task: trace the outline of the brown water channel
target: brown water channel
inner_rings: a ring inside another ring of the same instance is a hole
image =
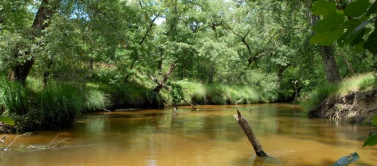
[[[343,122],[335,122],[325,119],[308,119],[304,110],[297,108],[293,109],[289,104],[260,104],[256,105],[220,106],[200,106],[198,112],[187,107],[180,107],[176,116],[172,109],[158,110],[143,110],[128,112],[99,113],[87,115],[77,121],[71,129],[58,131],[36,132],[29,136],[24,136],[17,139],[17,143],[12,145],[13,150],[5,152],[0,152],[0,165],[9,166],[25,165],[34,166],[56,166],[70,165],[81,166],[98,165],[102,166],[123,165],[141,166],[212,165],[216,166],[229,165],[331,165],[339,158],[356,151],[362,157],[355,165],[377,165],[377,147],[361,147],[369,131],[377,129],[369,126],[348,124]],[[264,159],[256,158],[255,154],[245,135],[232,116],[238,108],[248,120],[267,154],[272,157]],[[57,141],[66,138],[71,138],[62,143],[60,148],[54,149],[25,149],[18,151],[14,149],[22,144],[26,146],[33,145],[47,145],[58,135]],[[249,113],[250,108],[254,110]]]

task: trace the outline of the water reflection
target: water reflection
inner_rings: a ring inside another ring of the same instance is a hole
[[[298,108],[292,108],[290,104],[262,104],[258,105],[216,106],[200,106],[198,111],[193,110],[189,107],[180,107],[176,113],[173,109],[161,110],[141,110],[130,112],[99,113],[88,115],[79,120],[71,129],[60,131],[39,132],[27,138],[18,140],[26,145],[35,144],[44,144],[51,141],[57,134],[61,138],[71,138],[61,149],[18,152],[14,151],[0,154],[0,165],[148,165],[329,165],[337,159],[350,153],[356,151],[362,156],[359,163],[366,165],[376,163],[377,148],[373,147],[360,148],[372,127],[330,121],[325,119],[307,119],[306,112]],[[265,150],[270,157],[265,159],[256,157],[248,140],[232,116],[238,109],[249,121]]]

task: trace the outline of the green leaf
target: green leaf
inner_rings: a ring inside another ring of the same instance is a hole
[[[348,5],[347,6],[344,13],[346,16],[353,17],[357,17],[363,15],[370,5],[370,4],[369,0],[358,0],[354,2],[352,2]]]
[[[357,33],[369,23],[369,20],[364,22],[358,26],[352,31],[348,34],[347,38],[350,38],[351,36],[356,34]]]
[[[335,3],[324,0],[320,0],[313,4],[311,10],[313,14],[313,15],[320,16],[318,15],[326,16],[332,13],[335,13],[337,9]]]
[[[313,30],[318,33],[323,33],[321,32],[329,31],[333,28],[341,25],[344,21],[344,15],[335,13],[333,13],[324,18],[323,20],[319,21],[317,25],[313,27]]]
[[[357,52],[361,52],[365,51],[365,48],[363,46],[365,42],[366,41],[362,40],[360,42],[355,45],[354,46],[354,47]]]
[[[11,118],[7,117],[0,117],[0,122],[2,122],[6,124],[11,125],[13,126],[15,123]]]
[[[371,53],[376,54],[377,54],[377,32],[375,29],[369,36],[364,45],[364,48],[368,49]]]
[[[375,116],[374,116],[372,121],[373,125],[377,125],[377,115]]]
[[[354,28],[363,23],[362,22],[360,19],[349,19],[345,21],[342,26],[343,28],[350,29]]]
[[[377,12],[377,2],[375,1],[368,10],[366,14],[367,15],[376,14]]]
[[[377,133],[375,133],[373,134],[368,137],[363,145],[363,147],[368,146],[373,146],[377,144]]]
[[[315,35],[310,38],[309,43],[310,45],[311,43],[311,45],[320,43],[326,40],[329,36],[331,32],[329,30],[328,32],[315,34]]]
[[[332,166],[345,166],[351,163],[356,161],[360,158],[358,154],[355,151],[353,154],[352,152],[349,156],[345,156],[337,160],[335,164]]]
[[[357,44],[362,40],[363,40],[364,35],[367,34],[367,29],[364,29],[359,33],[351,40],[350,41],[350,45],[353,46]]]
[[[348,44],[354,41],[356,42],[352,43],[355,44],[359,43],[356,41],[354,40],[359,40],[364,36],[367,31],[367,29],[363,29],[360,31],[359,31],[352,35],[348,35],[355,29],[352,28],[350,29],[343,34],[338,40],[338,45],[342,47],[343,46],[346,44]],[[364,47],[365,49],[365,46]]]
[[[331,32],[327,39],[321,42],[320,44],[323,45],[330,45],[334,43],[339,37],[343,35],[344,32],[343,29],[338,29],[336,30]]]

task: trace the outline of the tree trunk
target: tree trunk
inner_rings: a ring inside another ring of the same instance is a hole
[[[42,0],[41,4],[39,8],[36,16],[32,25],[33,32],[32,34],[33,38],[35,38],[41,35],[42,30],[43,30],[47,27],[48,27],[51,21],[50,19],[59,6],[60,0],[57,0],[52,2],[49,0]],[[32,57],[24,63],[18,64],[14,67],[13,68],[13,73],[11,78],[10,79],[19,81],[20,82],[24,85],[27,78],[34,63],[34,57]],[[16,50],[15,54],[15,58],[22,56],[18,54],[18,50]],[[30,56],[31,52],[25,52],[25,56]]]
[[[53,63],[52,59],[50,59],[48,60],[47,69],[44,73],[43,87],[46,88],[47,86],[50,75],[50,71]]]
[[[328,82],[333,83],[341,81],[341,77],[337,67],[336,62],[334,56],[334,51],[332,47],[333,46],[320,46],[320,50],[324,67],[325,68],[326,76]]]
[[[211,83],[209,84],[213,83],[215,71],[213,66],[210,67],[210,72],[208,76],[208,83]]]
[[[167,81],[168,79],[171,75],[174,69],[177,65],[177,64],[175,61],[171,66],[166,72],[162,80],[163,81],[158,81],[158,80],[151,76],[150,76],[152,80],[158,84],[153,90],[153,92],[158,93],[159,93],[159,92],[163,87]]]
[[[342,80],[336,64],[334,53],[333,46],[320,46],[319,48],[322,59],[326,74],[326,77],[329,83],[334,83]],[[319,19],[319,17],[312,15],[311,16],[311,20],[310,22],[312,27],[314,27]],[[312,29],[312,35],[316,34],[315,33]]]

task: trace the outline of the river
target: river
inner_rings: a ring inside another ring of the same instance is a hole
[[[290,104],[255,104],[253,105],[240,105],[198,106],[199,110],[194,110],[189,107],[180,107],[175,115],[173,109],[157,110],[152,109],[124,112],[98,113],[86,115],[78,120],[71,128],[64,130],[35,132],[29,136],[20,136],[10,148],[10,151],[0,152],[0,165],[8,166],[61,166],[65,165],[80,166],[90,166],[94,165],[105,166],[121,165],[140,166],[194,166],[199,165],[212,166],[232,165],[236,166],[247,165],[331,165],[339,158],[356,151],[360,155],[360,159],[353,165],[377,165],[377,147],[362,147],[364,141],[371,130],[377,131],[376,127],[361,125],[354,125],[344,122],[336,122],[326,119],[311,119],[307,117],[307,112],[298,107],[292,108]],[[244,117],[248,119],[264,150],[270,157],[263,159],[256,156],[247,138],[233,117],[239,109]],[[26,149],[30,145],[38,146],[50,144],[54,140],[51,145],[62,140],[57,148],[49,149]],[[18,135],[9,135],[13,139]]]

